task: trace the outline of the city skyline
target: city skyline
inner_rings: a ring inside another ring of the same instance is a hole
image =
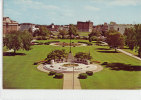
[[[3,14],[5,17],[9,17],[16,21],[20,23],[26,23],[43,24],[43,25],[52,23],[60,25],[71,24],[76,24],[78,20],[79,21],[86,21],[90,20],[90,21],[94,22],[94,25],[102,24],[105,22],[109,23],[112,21],[113,21],[119,24],[136,24],[141,23],[140,19],[141,17],[141,15],[138,9],[141,9],[141,0],[88,0],[86,1],[82,0],[78,0],[74,2],[72,1],[74,0],[60,0],[62,1],[54,0],[28,0],[4,0],[4,3]]]

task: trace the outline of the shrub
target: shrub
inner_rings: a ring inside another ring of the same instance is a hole
[[[93,74],[93,72],[91,71],[87,71],[86,74],[90,76],[94,75]]]
[[[41,42],[36,45],[41,45],[45,44]]]
[[[37,65],[38,63],[39,62],[34,62],[35,63],[32,65]]]
[[[56,73],[57,72],[51,71],[50,71],[48,75],[55,75]]]
[[[43,37],[39,36],[35,38],[38,40],[42,40],[42,38]]]
[[[42,40],[47,40],[47,38],[46,37],[42,37]]]
[[[64,75],[61,73],[56,73],[54,77],[54,78],[61,79],[62,79]]]
[[[80,79],[86,79],[87,78],[87,74],[85,73],[80,73],[78,77]]]
[[[36,41],[33,41],[35,42],[31,42],[34,43],[40,43]]]
[[[103,62],[102,65],[107,65],[109,63],[107,62]]]

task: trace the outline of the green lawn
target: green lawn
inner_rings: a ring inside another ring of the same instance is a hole
[[[125,51],[137,56],[138,55],[138,51],[134,49],[132,50],[130,50],[130,49],[126,47],[127,48],[122,49]]]
[[[37,65],[33,65],[34,62],[39,61],[40,61],[46,58],[47,53],[48,53],[54,49],[52,47],[44,46],[46,45],[41,46],[37,45],[39,46],[32,46],[32,50],[28,51],[18,51],[18,52],[27,54],[23,56],[19,55],[15,56],[4,56],[3,59],[4,60],[3,63],[3,80],[4,88],[7,89],[11,88],[14,89],[62,89],[63,83],[63,79],[55,79],[51,76],[48,76],[48,74],[40,71],[36,69]]]
[[[91,33],[89,32],[76,32],[81,36],[89,36],[87,35]]]
[[[16,56],[4,56],[3,58],[4,60],[3,65],[4,63],[3,72],[4,88],[28,89],[62,89],[63,85],[63,80],[57,79],[52,78],[52,76],[48,76],[47,73],[41,72],[36,69],[37,65],[33,65],[34,62],[43,60],[50,51],[57,49],[66,49],[67,52],[69,52],[69,47],[50,46],[46,45],[35,45],[37,46],[32,46],[32,50],[28,51],[18,51],[18,52],[27,54],[23,56],[18,55]],[[111,70],[108,68],[103,67],[105,69],[100,72],[95,73],[93,76],[89,76],[88,79],[82,80],[80,80],[81,85],[82,89],[137,89],[141,88],[141,81],[140,74],[141,76],[141,71],[119,71]],[[133,58],[122,53],[113,53],[111,52],[115,50],[108,50],[109,47],[105,46],[100,46],[92,45],[94,46],[78,47],[72,47],[72,51],[73,55],[78,52],[90,52],[94,60],[102,62],[116,62],[128,64],[137,65],[141,65],[140,61]],[[63,42],[68,42],[70,41],[65,39],[59,41]],[[49,40],[42,40],[39,42],[46,42]],[[74,40],[71,42],[76,42],[81,40]],[[87,40],[82,40],[85,41]]]
[[[4,52],[9,50],[4,46],[3,49]]]
[[[141,80],[140,75],[141,77],[141,71],[124,71],[120,70],[120,71],[111,70],[108,68],[103,67],[105,69],[100,72],[95,73],[93,76],[89,76],[88,78],[84,80],[82,79],[80,80],[81,84],[81,87],[84,89],[140,89],[141,87]],[[128,64],[137,65],[141,66],[141,61],[135,59],[122,53],[105,53],[105,51],[112,51],[110,50],[99,50],[97,49],[103,48],[108,49],[108,47],[104,46],[98,46],[94,45],[93,47],[89,47],[91,51],[91,53],[94,59],[101,62],[116,62]],[[104,53],[102,52],[98,52],[100,51],[104,51]]]

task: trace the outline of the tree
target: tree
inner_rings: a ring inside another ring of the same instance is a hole
[[[135,30],[136,43],[136,48],[138,48],[138,56],[141,57],[141,24],[136,25],[134,26]]]
[[[72,23],[69,28],[69,34],[71,37],[72,38],[74,37],[72,36],[77,36],[78,34],[77,33],[77,29]]]
[[[52,34],[46,27],[42,26],[38,29],[40,29],[40,34],[41,36],[45,36],[50,37],[51,33]]]
[[[22,31],[24,32],[20,31],[13,31],[7,34],[6,35],[4,38],[4,45],[10,50],[11,49],[15,50],[14,51],[15,54],[17,50],[22,49],[26,50],[30,50],[30,42],[32,39],[32,38],[31,34],[27,31]]]
[[[33,37],[40,36],[40,30],[35,30],[33,33]]]
[[[124,34],[126,38],[125,37],[126,41],[126,45],[130,48],[129,49],[133,50],[135,48],[137,51],[138,49],[138,56],[141,57],[141,24],[137,24],[139,25],[134,25],[134,27],[132,28],[125,29],[125,30]]]
[[[32,34],[33,32],[31,27],[30,29],[29,27],[28,32]]]
[[[101,35],[101,33],[97,30],[92,30],[92,31],[89,35],[89,42],[93,41],[93,38],[96,38],[94,39],[95,41],[97,37]]]
[[[118,32],[114,32],[116,33],[109,33],[109,35],[107,37],[107,42],[109,46],[115,49],[115,51],[116,53],[116,49],[119,47],[123,47],[124,45],[124,39],[123,35]]]
[[[105,33],[105,37],[107,37],[110,33],[114,33],[119,32],[113,29],[110,30],[106,31]]]
[[[63,40],[64,38],[64,37],[67,33],[67,32],[64,28],[63,30],[59,30],[59,35],[63,36],[62,37]]]
[[[125,39],[125,43],[129,48],[129,49],[133,50],[136,44],[136,42],[135,29],[133,28],[126,28],[124,33]]]
[[[76,52],[75,58],[88,59],[88,60],[92,59],[92,58],[89,53],[79,52],[77,54]]]
[[[31,43],[32,37],[31,33],[30,35],[28,31],[25,31],[20,34],[22,44],[20,45],[22,45],[22,49],[25,50],[30,50]]]
[[[67,54],[64,49],[60,50],[55,50],[49,53],[47,56],[46,61],[47,59],[49,63],[51,60],[61,59],[66,58]]]

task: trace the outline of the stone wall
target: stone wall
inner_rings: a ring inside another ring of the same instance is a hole
[[[115,24],[111,23],[109,24],[108,25],[108,30],[113,30],[113,29],[121,33],[122,35],[124,33],[125,29],[126,28],[130,28],[135,26],[131,24],[119,24],[113,23]]]

